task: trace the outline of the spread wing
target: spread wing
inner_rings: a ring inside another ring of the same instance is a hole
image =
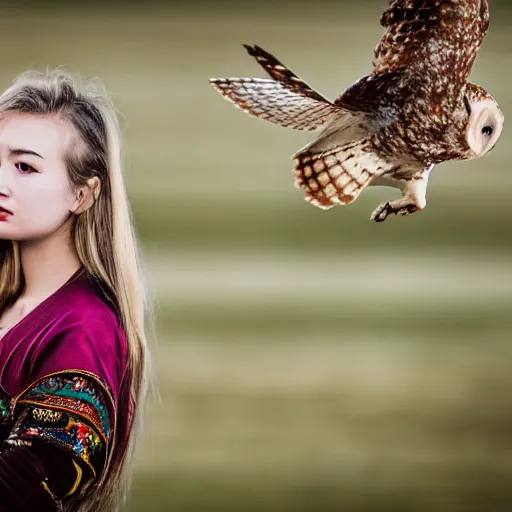
[[[345,130],[354,125],[358,117],[341,106],[333,103],[312,88],[276,58],[257,45],[252,46],[244,45],[247,51],[263,68],[270,75],[271,79],[256,78],[211,78],[210,83],[223,97],[248,114],[284,127],[288,127],[299,130],[310,131],[322,129],[330,125],[332,121],[342,122]]]
[[[446,86],[446,79],[456,84],[462,84],[466,82],[476,57],[489,26],[489,9],[487,0],[390,0],[389,8],[382,14],[381,23],[387,30],[375,50],[373,63],[375,74],[399,69],[414,73],[436,73],[432,77],[433,85],[443,82],[440,87]]]
[[[329,102],[320,100],[307,96],[295,91],[284,83],[271,79],[249,78],[212,78],[209,83],[225,98],[243,111],[253,116],[284,127],[307,131],[313,131],[323,127],[334,115],[340,115],[341,109]]]
[[[320,102],[330,103],[329,100],[316,91],[275,57],[257,45],[252,46],[244,44],[248,54],[255,58],[256,60],[271,77],[273,79],[285,86],[291,91]]]

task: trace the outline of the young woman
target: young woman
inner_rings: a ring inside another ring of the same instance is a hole
[[[121,136],[117,117],[106,93],[92,83],[83,86],[74,77],[60,71],[23,73],[0,98],[0,511],[117,511],[129,478],[131,455],[146,389],[148,363],[145,330],[147,305],[129,207],[122,177]]]

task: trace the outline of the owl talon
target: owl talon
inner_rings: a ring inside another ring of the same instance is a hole
[[[409,204],[401,207],[397,209],[392,206],[390,202],[382,203],[377,209],[375,209],[371,216],[371,220],[378,222],[382,222],[391,214],[402,216],[406,216],[420,210],[418,206],[414,204]]]
[[[396,215],[405,216],[409,215],[419,210],[417,206],[413,204],[410,204],[396,211]]]
[[[381,222],[385,220],[388,216],[389,214],[394,213],[393,209],[390,203],[386,202],[387,203],[383,203],[376,208],[372,214],[370,218],[370,219],[375,221],[377,222]]]

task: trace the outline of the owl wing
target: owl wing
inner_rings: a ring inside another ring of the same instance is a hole
[[[212,78],[209,83],[226,99],[245,112],[253,116],[281,126],[306,131],[313,131],[323,127],[334,114],[338,114],[342,110],[326,100],[319,100],[295,91],[285,83],[270,79],[250,78]]]
[[[357,105],[353,108],[340,103],[330,101],[312,88],[275,57],[258,46],[243,45],[247,51],[263,68],[270,75],[271,79],[253,78],[210,78],[210,83],[223,97],[248,114],[260,118],[278,125],[304,131],[327,130],[334,125],[342,125],[342,131],[346,132],[346,139],[350,141],[350,133],[359,125],[364,125],[367,121]]]
[[[373,64],[375,73],[387,72],[399,69],[422,75],[431,75],[431,81],[440,83],[444,86],[449,83],[462,84],[466,82],[476,57],[489,26],[489,9],[487,0],[390,0],[389,8],[383,13],[380,22],[387,30],[375,49]]]
[[[257,45],[251,46],[243,44],[249,54],[256,59],[256,60],[270,76],[271,78],[285,86],[291,91],[308,98],[330,104],[329,100],[316,91],[275,57]]]

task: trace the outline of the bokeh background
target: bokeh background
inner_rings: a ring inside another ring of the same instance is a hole
[[[438,166],[431,177],[426,210],[413,216],[372,223],[368,216],[381,201],[398,196],[396,190],[381,188],[368,189],[353,205],[324,212],[310,206],[293,186],[290,156],[314,136],[271,125],[242,114],[209,86],[208,77],[265,76],[255,61],[245,53],[241,43],[260,44],[331,99],[371,69],[372,51],[383,31],[378,22],[387,0],[245,1],[233,2],[141,3],[75,2],[15,2],[2,6],[0,83],[3,88],[23,69],[56,66],[103,79],[124,119],[127,158],[126,179],[156,312],[157,345],[153,350],[161,401],[152,399],[127,512],[143,510],[183,512],[381,512],[503,512],[512,510],[512,307],[510,130],[506,127],[496,149],[482,160]],[[511,112],[512,3],[490,0],[492,26],[470,77],[494,94],[506,116]]]

